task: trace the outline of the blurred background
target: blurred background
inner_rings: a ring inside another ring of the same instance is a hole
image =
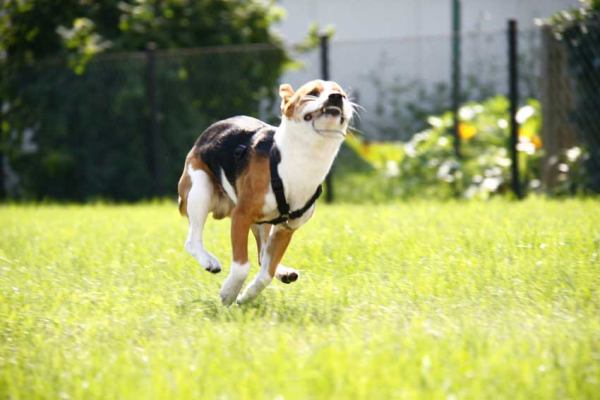
[[[489,198],[496,195],[520,197],[538,192],[558,196],[600,193],[600,1],[554,0],[403,0],[327,0],[242,1],[238,0],[114,0],[28,1],[4,0],[0,13],[0,198],[14,200],[92,201],[96,200],[133,201],[159,197],[174,198],[184,158],[197,136],[213,121],[244,113],[278,124],[277,86],[286,81],[295,87],[316,77],[337,80],[363,108],[334,167],[328,193],[337,201],[377,202],[416,197],[439,198]],[[515,20],[516,59],[510,63],[508,20]],[[511,130],[511,117],[519,126]]]

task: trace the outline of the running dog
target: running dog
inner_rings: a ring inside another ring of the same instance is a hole
[[[234,302],[241,304],[254,299],[275,277],[284,283],[291,283],[299,278],[298,271],[279,264],[295,230],[308,221],[314,213],[315,203],[321,192],[321,185],[329,171],[346,134],[349,122],[354,113],[354,105],[336,82],[314,80],[295,90],[287,83],[278,88],[281,99],[281,123],[277,128],[249,116],[237,116],[214,123],[203,132],[187,155],[178,187],[180,213],[189,219],[189,231],[184,247],[208,272],[217,273],[221,270],[220,262],[203,247],[203,228],[209,212],[216,219],[231,216],[232,263],[229,274],[222,286],[220,296],[223,304],[228,306]],[[250,268],[247,247],[250,230],[257,242],[260,271],[240,295]]]

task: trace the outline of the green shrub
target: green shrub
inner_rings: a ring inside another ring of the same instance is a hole
[[[174,196],[183,158],[201,131],[216,120],[238,114],[259,115],[262,99],[275,100],[277,81],[290,59],[279,37],[272,33],[270,26],[281,17],[279,8],[268,2],[233,0],[185,1],[165,0],[82,2],[53,2],[33,0],[28,2],[8,2],[0,13],[0,193],[3,198],[3,167],[8,164],[19,177],[18,185],[11,189],[9,195],[29,199],[47,198],[82,201],[97,198],[120,200],[135,200],[157,196]],[[144,50],[151,42],[157,47],[153,70]],[[156,93],[155,113],[151,113],[150,88]]]
[[[391,193],[398,197],[422,197],[445,198],[455,197],[478,198],[488,198],[492,195],[509,192],[511,160],[509,154],[509,102],[504,96],[496,96],[480,103],[476,102],[466,103],[460,110],[461,160],[454,155],[453,138],[450,134],[453,123],[451,111],[427,118],[430,128],[415,134],[408,142],[368,142],[351,135],[347,143],[384,178],[391,181],[394,187]],[[539,135],[541,124],[540,104],[537,100],[529,99],[526,105],[518,110],[517,119],[520,123],[518,150],[520,173],[524,183],[529,190],[540,191],[540,161],[542,153],[542,143]],[[577,165],[582,156],[580,149],[571,149],[559,163],[563,175],[561,179],[565,184],[560,190],[572,190],[573,185],[577,186],[579,177]]]

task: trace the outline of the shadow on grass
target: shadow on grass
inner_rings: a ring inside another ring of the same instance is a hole
[[[271,298],[259,297],[250,303],[242,305],[223,306],[218,299],[199,298],[188,301],[183,301],[176,305],[176,313],[182,317],[205,318],[215,322],[248,322],[260,320],[264,321],[297,325],[313,324],[320,325],[336,325],[340,323],[345,309],[340,304],[320,303],[299,303],[292,301],[284,301],[279,298]]]

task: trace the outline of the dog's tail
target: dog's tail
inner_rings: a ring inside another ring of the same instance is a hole
[[[187,171],[187,161],[186,163],[183,172],[178,183],[178,205],[179,211],[182,216],[187,216],[187,199],[192,183],[191,178]]]

